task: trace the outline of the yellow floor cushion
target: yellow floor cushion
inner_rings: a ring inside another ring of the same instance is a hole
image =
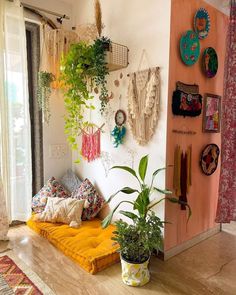
[[[103,230],[101,227],[101,219],[96,219],[88,221],[83,221],[81,226],[78,228],[72,228],[67,225],[61,224],[56,224],[45,222],[36,222],[31,219],[26,223],[29,227],[47,239],[57,248],[62,251],[65,255],[70,257],[78,263],[84,269],[92,274],[94,274],[119,261],[119,255],[117,252],[118,246],[114,245],[114,241],[111,241],[112,233],[116,228],[112,225]]]

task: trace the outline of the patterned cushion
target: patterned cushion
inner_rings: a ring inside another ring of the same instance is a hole
[[[78,228],[81,224],[81,218],[82,212],[84,205],[85,200],[78,200],[70,198],[48,197],[47,204],[44,211],[41,213],[36,214],[33,216],[33,220],[36,221],[50,222],[57,223],[62,223],[67,224],[71,227]]]
[[[96,189],[94,187],[88,179],[85,179],[77,190],[73,191],[71,196],[72,198],[81,199],[86,199],[85,204],[82,215],[82,220],[89,220],[96,216],[101,209],[104,203],[105,203],[105,199],[97,193]]]
[[[60,181],[65,188],[70,192],[72,192],[78,188],[81,184],[82,182],[74,172],[70,169],[68,169],[66,173],[62,178]]]
[[[41,213],[44,209],[46,205],[48,196],[49,197],[57,197],[66,198],[70,197],[70,193],[67,191],[65,189],[54,177],[50,178],[41,190],[33,197],[32,202],[32,210],[37,213]]]

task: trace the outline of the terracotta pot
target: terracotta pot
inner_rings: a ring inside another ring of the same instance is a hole
[[[122,275],[122,279],[125,284],[132,286],[142,286],[148,283],[150,279],[150,274],[148,269],[149,259],[146,261],[142,263],[133,263],[126,260],[121,256]]]

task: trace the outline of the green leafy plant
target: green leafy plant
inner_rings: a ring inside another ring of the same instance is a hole
[[[140,188],[136,189],[129,187],[124,187],[109,197],[108,204],[114,197],[120,193],[123,193],[128,195],[136,193],[137,197],[134,201],[126,200],[120,201],[110,213],[102,222],[102,227],[106,228],[111,222],[114,214],[122,203],[127,203],[132,205],[133,211],[125,211],[121,210],[118,212],[132,220],[132,224],[130,224],[122,220],[115,221],[116,228],[113,239],[119,244],[122,257],[130,262],[141,263],[147,260],[150,256],[153,250],[157,250],[161,248],[162,242],[162,229],[165,222],[160,220],[152,210],[158,204],[165,200],[178,204],[184,204],[188,209],[188,220],[191,215],[191,209],[188,204],[173,197],[164,197],[159,200],[155,200],[151,201],[150,198],[153,192],[158,192],[164,195],[172,195],[171,191],[167,189],[159,189],[154,185],[155,177],[162,171],[167,168],[158,169],[152,173],[151,185],[145,184],[145,179],[148,166],[148,154],[140,160],[138,172],[127,166],[115,166],[110,169],[121,169],[129,173],[134,176],[138,183]]]
[[[49,99],[51,95],[52,90],[51,89],[51,84],[55,79],[54,75],[51,73],[44,71],[40,71],[38,74],[38,79],[37,96],[38,104],[43,113],[43,117],[45,121],[45,122],[49,123],[51,115],[50,110],[49,103]]]
[[[95,81],[96,86],[100,87],[100,96],[99,96],[101,103],[101,108],[100,110],[102,114],[109,100],[108,99],[108,91],[106,87],[107,82],[105,77],[109,74],[108,70],[106,60],[105,62],[106,51],[109,50],[110,45],[110,41],[109,39],[105,37],[101,37],[96,39],[93,45],[94,53],[94,59],[95,77],[94,81]]]
[[[106,49],[105,45],[111,41],[109,39],[102,37],[103,38],[96,39],[93,44],[88,44],[82,41],[71,46],[67,55],[62,59],[61,66],[61,79],[63,82],[65,91],[64,95],[65,99],[65,106],[67,111],[67,115],[65,119],[65,132],[68,136],[68,141],[72,148],[73,149],[78,150],[76,139],[81,129],[88,125],[88,122],[84,120],[84,110],[89,109],[94,110],[95,108],[90,101],[94,98],[91,93],[94,87],[100,88],[101,112],[103,112],[108,100],[108,92],[106,88],[106,77],[108,73],[105,60],[105,53]]]

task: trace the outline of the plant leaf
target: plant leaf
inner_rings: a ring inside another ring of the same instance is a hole
[[[148,211],[152,209],[150,208],[152,208],[167,198],[163,198],[161,199],[156,202],[152,204],[150,204],[149,208],[148,206]]]
[[[124,211],[122,210],[118,212],[120,212],[120,213],[129,218],[133,220],[138,219],[138,216],[135,214],[131,212],[127,211]]]
[[[121,193],[122,192],[126,194],[131,194],[135,192],[140,192],[138,190],[130,188],[131,187],[123,187],[125,188],[121,189]]]
[[[149,195],[150,193],[149,188],[144,188],[138,196],[134,203],[134,208],[132,209],[136,210],[137,209],[140,215],[140,216],[144,216],[148,210],[148,207],[150,203]]]
[[[172,191],[171,191],[167,189],[161,190],[163,189],[158,189],[157,187],[153,187],[153,189],[162,194],[172,194]]]
[[[107,218],[103,219],[101,223],[102,223],[102,227],[103,229],[109,226],[111,222],[112,218],[114,214],[114,212],[112,211],[105,217]]]
[[[114,166],[110,169],[119,169],[124,170],[130,173],[131,174],[140,182],[135,171],[131,168],[127,166]]]
[[[130,188],[131,187],[125,187],[123,188],[110,196],[108,200],[107,199],[106,203],[109,203],[117,194],[121,192],[127,194],[131,194],[135,192],[139,192],[138,190]]]
[[[153,173],[153,178],[160,172],[167,169],[166,168],[166,167],[158,169]]]
[[[134,205],[133,202],[127,201],[121,201],[108,215],[105,219],[102,220],[101,225],[102,223],[102,228],[105,228],[109,226],[112,220],[113,216],[115,212],[122,203],[128,203],[132,205]]]
[[[140,160],[139,167],[139,174],[142,181],[144,181],[146,174],[148,163],[148,155],[145,156],[141,158],[143,159]]]
[[[169,198],[166,198],[169,202],[174,203],[180,204],[181,205],[185,205],[188,209],[188,214],[187,223],[192,215],[192,211],[191,208],[187,202],[185,202],[173,197],[171,198],[167,197]]]

